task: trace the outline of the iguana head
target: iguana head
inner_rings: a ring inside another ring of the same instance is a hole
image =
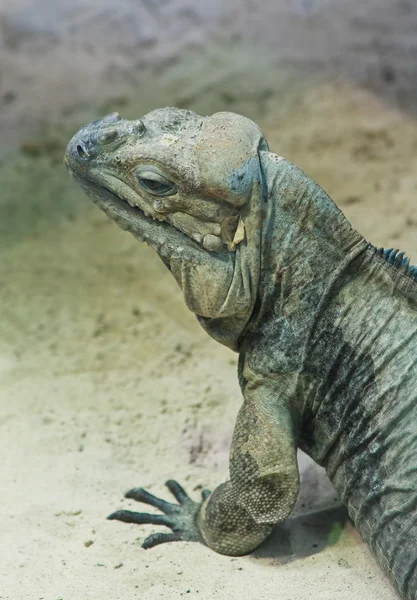
[[[190,111],[168,108],[153,111],[139,120],[131,121],[123,120],[115,113],[82,128],[68,144],[65,161],[72,176],[101,209],[120,226],[154,247],[181,287],[188,307],[194,312],[211,335],[226,345],[236,348],[238,338],[251,316],[257,293],[260,267],[260,232],[263,185],[259,151],[268,149],[260,128],[247,118],[231,113],[222,112],[203,118]]]

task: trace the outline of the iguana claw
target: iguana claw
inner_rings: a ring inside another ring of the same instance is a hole
[[[165,542],[180,541],[203,541],[196,521],[201,507],[201,502],[196,502],[191,499],[179,483],[170,479],[166,485],[179,504],[173,504],[151,494],[142,488],[134,488],[125,493],[126,498],[135,500],[155,507],[162,511],[163,515],[121,510],[115,512],[106,517],[110,520],[117,520],[128,523],[163,525],[171,529],[173,533],[154,533],[147,537],[142,545],[145,550]],[[202,490],[202,502],[208,498],[211,492],[207,490]]]

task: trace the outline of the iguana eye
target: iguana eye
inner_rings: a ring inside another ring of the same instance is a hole
[[[135,177],[137,182],[145,191],[153,195],[164,196],[171,195],[176,192],[176,185],[170,181],[158,172],[148,168],[147,170],[142,169],[135,171]]]
[[[165,195],[171,192],[172,186],[167,183],[163,183],[152,179],[142,178],[138,178],[138,182],[141,186],[143,188],[150,193],[161,195]]]

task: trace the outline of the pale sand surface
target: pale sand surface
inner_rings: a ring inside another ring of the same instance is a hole
[[[67,122],[68,132],[49,130],[33,140],[27,133],[29,152],[6,158],[0,168],[0,284],[0,451],[2,458],[0,532],[0,598],[4,600],[153,599],[191,598],[210,599],[255,599],[392,600],[397,596],[347,518],[322,470],[302,455],[303,489],[294,515],[253,555],[240,558],[222,557],[195,543],[171,544],[143,552],[139,544],[153,529],[105,521],[108,512],[135,504],[122,498],[124,490],[140,485],[168,498],[163,481],[175,477],[197,498],[201,487],[214,487],[227,477],[227,455],[233,424],[241,400],[236,377],[236,355],[209,339],[186,308],[175,282],[154,253],[117,228],[89,204],[69,178],[60,162],[64,142],[73,130]],[[417,183],[417,124],[415,119],[350,83],[325,83],[315,80],[282,97],[283,102],[257,116],[273,150],[299,164],[331,194],[357,228],[374,243],[404,249],[417,261],[415,198]],[[139,106],[129,99],[124,101],[126,114],[140,116]],[[20,104],[8,117],[19,119]],[[256,113],[256,98],[246,111]]]

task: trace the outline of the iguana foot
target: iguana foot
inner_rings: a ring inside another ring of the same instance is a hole
[[[108,516],[108,520],[117,520],[128,523],[162,525],[171,529],[173,533],[155,533],[147,537],[141,547],[147,549],[166,542],[179,541],[203,541],[196,521],[202,503],[192,501],[183,488],[176,481],[168,480],[166,485],[179,504],[170,503],[151,494],[142,488],[133,488],[125,494],[125,498],[132,499],[155,507],[162,511],[163,515],[136,512],[125,510],[116,511]],[[210,495],[210,490],[202,490],[202,502]]]

